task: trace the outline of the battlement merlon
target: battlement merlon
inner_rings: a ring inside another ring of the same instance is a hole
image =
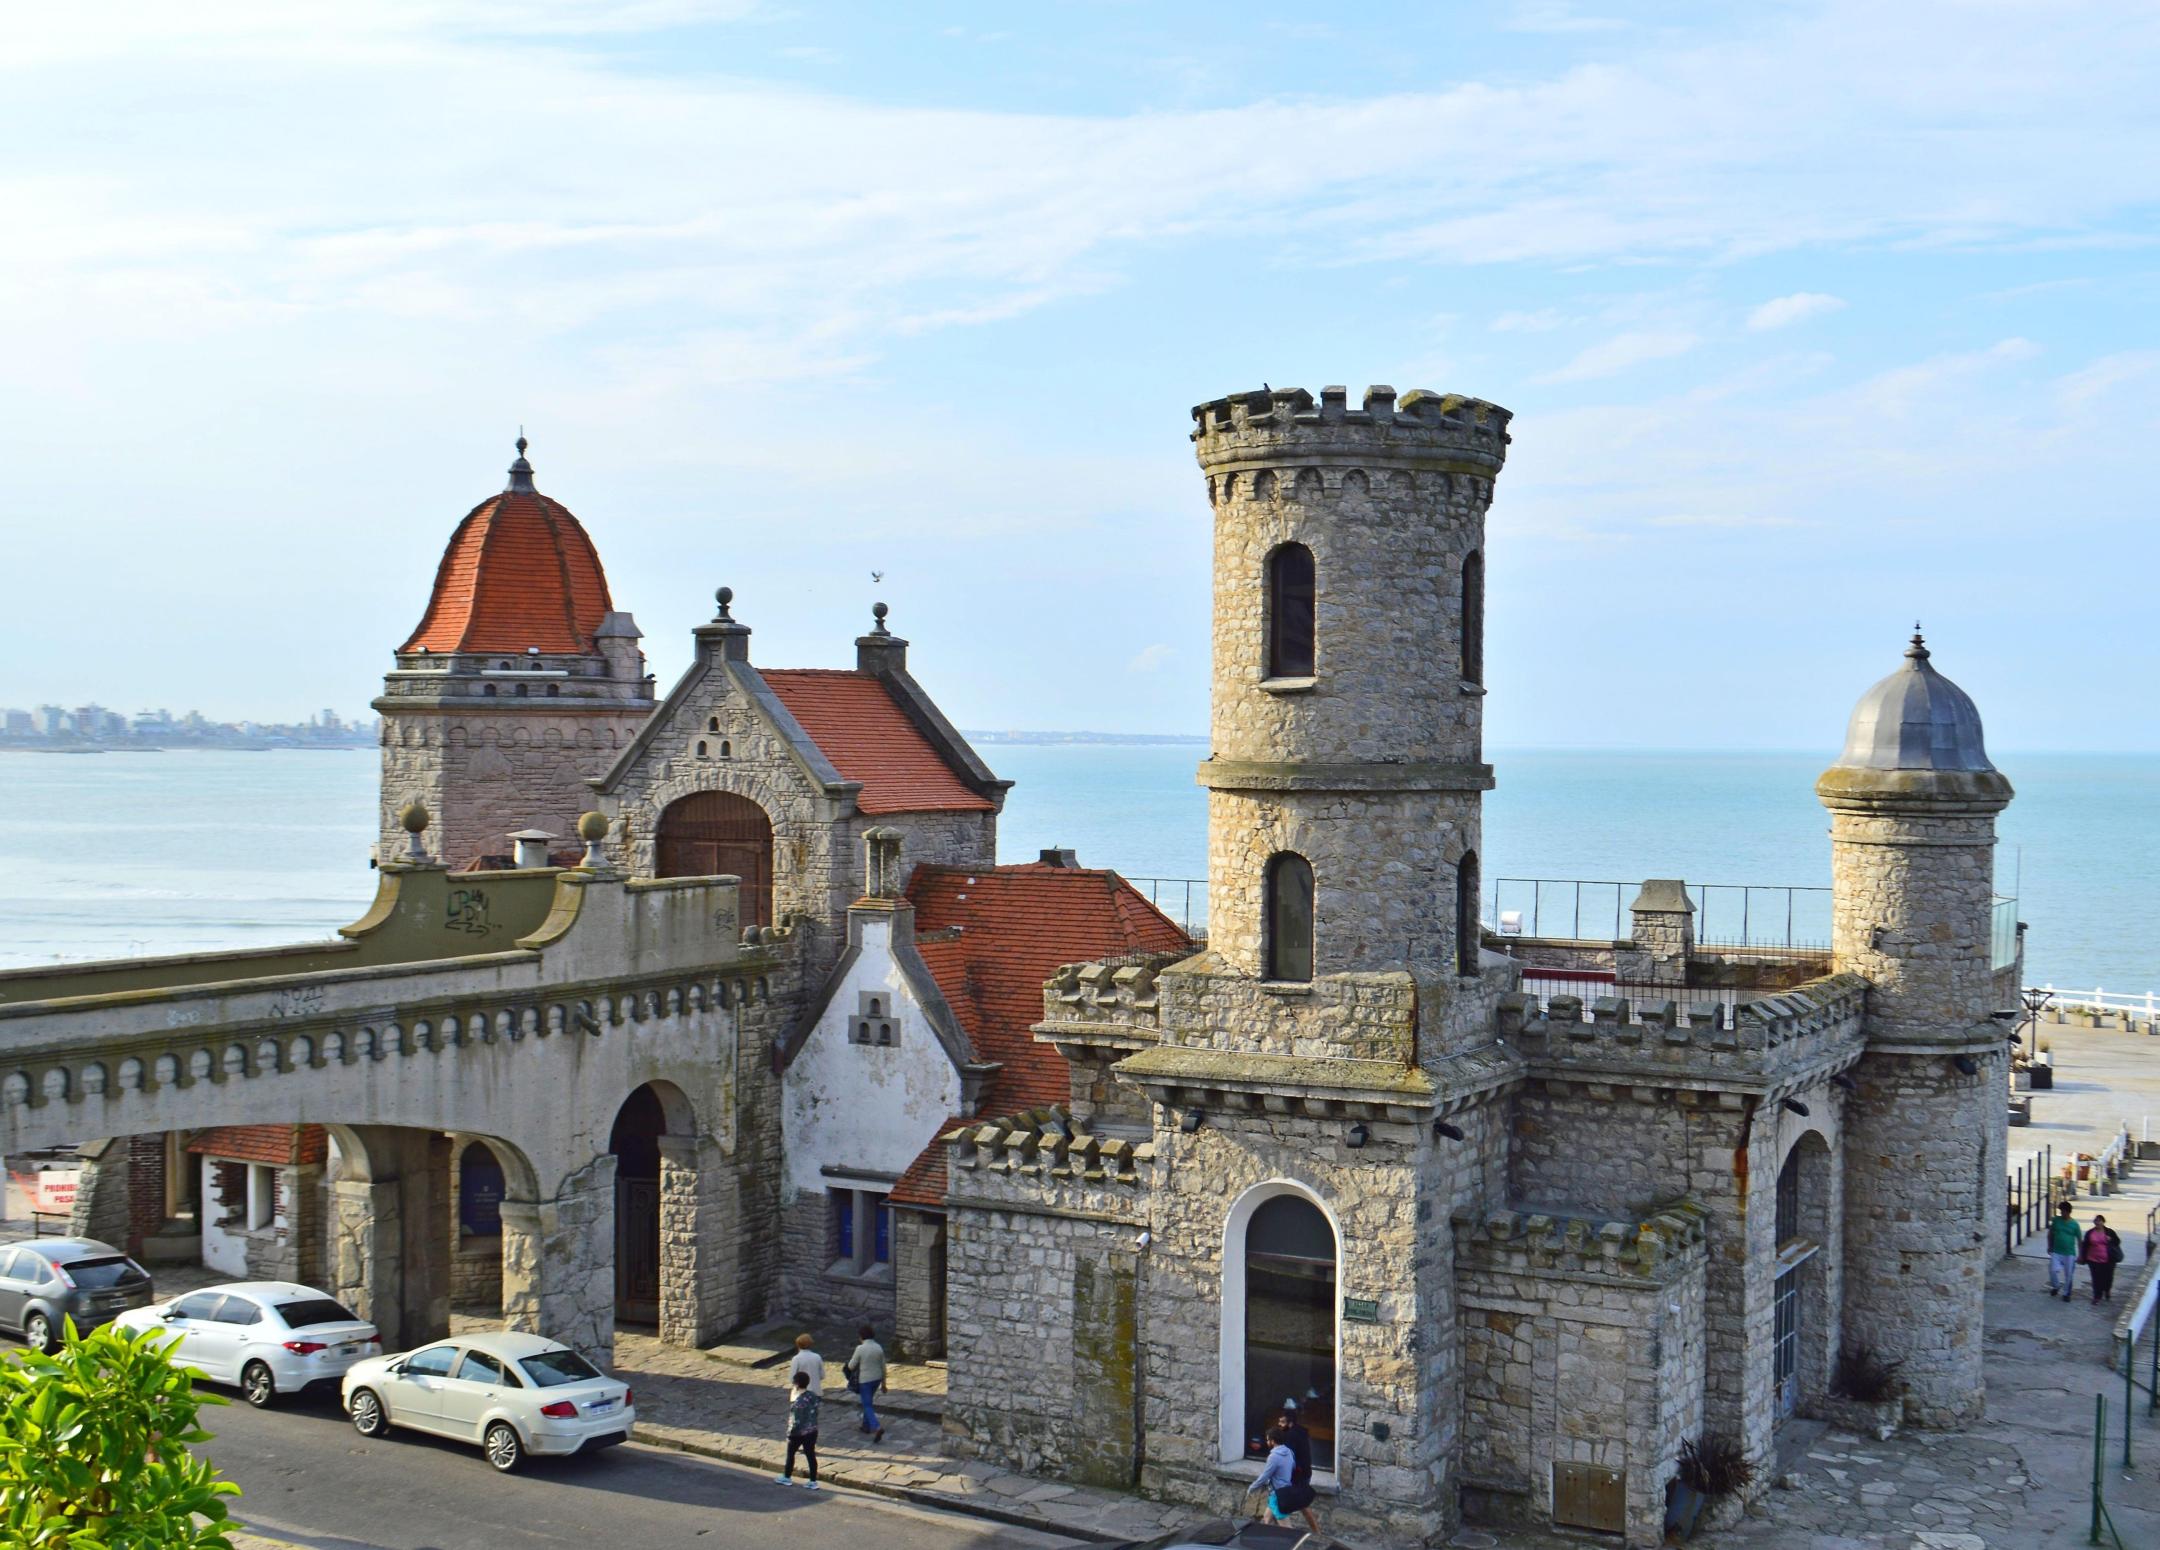
[[[1043,985],[1043,1020],[1030,1030],[1038,1043],[1126,1052],[1156,1045],[1160,1036],[1160,1004],[1156,982],[1159,971],[1192,955],[1182,951],[1127,954],[1098,961],[1064,965]]]
[[[1475,1262],[1502,1273],[1520,1276],[1661,1285],[1701,1269],[1707,1258],[1705,1212],[1697,1202],[1684,1198],[1664,1205],[1642,1219],[1597,1219],[1531,1211],[1502,1210],[1479,1217],[1460,1209],[1451,1215],[1459,1262]]]
[[[1354,467],[1426,467],[1494,477],[1505,462],[1511,411],[1478,399],[1417,389],[1399,398],[1390,386],[1369,387],[1361,409],[1349,409],[1345,387],[1324,387],[1318,402],[1303,389],[1268,390],[1233,395],[1195,406],[1193,439],[1202,468],[1212,474],[1293,461],[1300,464]]]

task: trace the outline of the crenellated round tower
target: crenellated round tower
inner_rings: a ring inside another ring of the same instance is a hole
[[[1235,971],[1270,980],[1407,968],[1422,979],[1475,971],[1480,796],[1494,781],[1482,757],[1484,517],[1507,451],[1509,412],[1479,400],[1373,386],[1355,409],[1340,386],[1314,396],[1302,390],[1260,390],[1196,406],[1193,438],[1214,513],[1212,749],[1198,776],[1210,793],[1210,947]]]
[[[1833,817],[1833,968],[1868,978],[1867,1045],[1847,1115],[1844,1343],[1902,1361],[1908,1420],[1927,1425],[1961,1425],[1984,1410],[1982,1327],[1985,1276],[2000,1229],[2006,1140],[2007,1060],[1992,958],[1995,820],[2014,795],[2010,783],[1989,761],[1974,701],[1936,669],[1917,629],[1901,668],[1868,689],[1851,716],[1844,752],[1817,782],[1818,796]]]

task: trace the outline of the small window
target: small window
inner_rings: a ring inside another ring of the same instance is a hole
[[[1483,560],[1480,553],[1473,551],[1464,559],[1461,575],[1460,606],[1461,651],[1460,671],[1463,681],[1473,684],[1483,684],[1484,592]]]
[[[546,689],[547,697],[559,697],[560,693],[560,684],[550,683]]]
[[[701,740],[696,744],[696,756],[702,759],[709,757],[708,746],[705,741]]]
[[[716,733],[720,730],[717,717],[708,717],[708,731]]]
[[[1266,907],[1263,927],[1265,942],[1265,977],[1273,981],[1310,982],[1314,972],[1314,880],[1309,861],[1294,852],[1282,852],[1270,859],[1265,876]]]
[[[514,690],[516,697],[528,697],[528,685],[523,683],[519,683],[514,686]]]
[[[226,1325],[243,1326],[253,1325],[261,1322],[263,1317],[261,1307],[238,1295],[227,1295],[216,1315],[216,1322]]]
[[[885,1196],[876,1196],[873,1205],[874,1228],[873,1263],[883,1265],[890,1264],[890,1210]]]
[[[1269,677],[1310,677],[1316,673],[1316,570],[1313,552],[1301,543],[1286,543],[1273,550],[1267,559],[1267,651],[1266,672]]]
[[[1480,958],[1479,884],[1478,859],[1475,852],[1466,852],[1456,867],[1456,969],[1459,976],[1469,978],[1479,974]]]
[[[251,1230],[267,1229],[274,1220],[276,1196],[276,1172],[268,1165],[254,1164],[249,1166],[247,1189],[247,1225]]]
[[[855,1229],[854,1190],[832,1189],[829,1193],[834,1229],[835,1257],[844,1265],[851,1264],[854,1258],[856,1238]]]
[[[484,697],[497,697],[497,687],[492,684],[486,684],[483,689],[483,693]]]
[[[500,1382],[503,1372],[501,1361],[486,1352],[471,1350],[466,1353],[455,1374],[458,1379],[475,1382],[492,1384]]]
[[[447,1377],[450,1372],[457,1353],[456,1347],[449,1345],[443,1345],[422,1350],[406,1360],[405,1371],[408,1375],[421,1376]]]
[[[722,740],[720,747],[720,757],[724,759],[732,757],[731,742],[727,740]]]

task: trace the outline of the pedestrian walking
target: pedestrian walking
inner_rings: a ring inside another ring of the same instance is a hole
[[[1294,1462],[1289,1486],[1277,1490],[1275,1499],[1284,1513],[1297,1512],[1303,1516],[1311,1533],[1316,1536],[1322,1531],[1312,1505],[1316,1493],[1311,1483],[1313,1471],[1310,1433],[1302,1423],[1300,1406],[1294,1396],[1285,1399],[1279,1425]]]
[[[790,1367],[790,1384],[796,1376],[808,1374],[810,1389],[821,1396],[825,1380],[825,1365],[822,1358],[814,1349],[814,1339],[808,1332],[798,1335],[795,1342],[796,1352]]]
[[[860,1342],[850,1357],[844,1371],[859,1399],[862,1413],[861,1430],[871,1435],[873,1442],[882,1441],[884,1429],[874,1407],[874,1396],[886,1378],[886,1360],[883,1348],[875,1339],[873,1325],[864,1322],[859,1328]]]
[[[782,1474],[775,1478],[775,1483],[791,1485],[798,1451],[807,1461],[807,1490],[819,1490],[816,1446],[821,1396],[817,1389],[813,1388],[808,1372],[797,1372],[794,1376],[788,1411],[787,1453]]]
[[[1265,1490],[1263,1509],[1270,1523],[1279,1524],[1287,1521],[1287,1515],[1280,1507],[1280,1493],[1289,1489],[1295,1466],[1294,1455],[1286,1443],[1284,1431],[1279,1423],[1268,1428],[1265,1435],[1270,1451],[1259,1475],[1248,1488],[1248,1495]]]
[[[2076,1268],[2082,1234],[2076,1223],[2071,1202],[2065,1199],[2058,1203],[2057,1214],[2048,1225],[2048,1290],[2051,1297],[2059,1295],[2062,1300],[2070,1300],[2074,1291]]]
[[[2105,1217],[2097,1214],[2083,1238],[2083,1255],[2089,1271],[2092,1303],[2112,1301],[2112,1286],[2116,1266],[2124,1258],[2119,1235],[2106,1225]]]

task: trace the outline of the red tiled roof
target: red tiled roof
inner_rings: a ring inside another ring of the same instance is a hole
[[[861,782],[857,808],[865,814],[923,811],[992,810],[994,802],[969,787],[914,724],[878,677],[853,671],[816,669],[763,669],[760,675],[845,780]]]
[[[1029,863],[981,870],[928,865],[916,867],[906,892],[916,911],[919,951],[981,1060],[1003,1063],[984,1098],[984,1113],[1001,1114],[1070,1101],[1068,1065],[1053,1047],[1036,1043],[1028,1030],[1042,1019],[1043,983],[1062,965],[1136,952],[1192,950],[1191,938],[1113,871]],[[960,927],[957,937],[932,935]]]
[[[933,1207],[943,1207],[948,1182],[946,1135],[968,1122],[968,1116],[954,1116],[939,1126],[923,1150],[903,1174],[887,1197],[891,1204]]]
[[[546,652],[591,652],[595,632],[612,606],[604,571],[592,541],[574,516],[558,502],[530,490],[512,490],[491,497],[470,511],[454,532],[443,555],[425,616],[401,651],[524,653],[531,646]]]
[[[321,1164],[327,1157],[327,1133],[321,1125],[270,1124],[214,1127],[196,1133],[187,1146],[187,1152],[275,1166]]]

